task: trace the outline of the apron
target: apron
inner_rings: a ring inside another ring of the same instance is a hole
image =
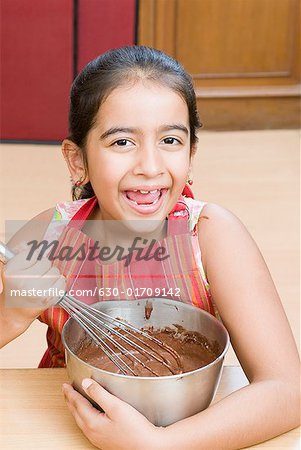
[[[166,236],[152,245],[143,249],[140,253],[133,251],[130,259],[126,264],[124,259],[110,263],[103,263],[100,258],[91,258],[89,251],[96,243],[82,231],[85,222],[97,204],[96,197],[91,198],[82,205],[64,228],[59,238],[53,263],[66,278],[67,291],[74,296],[85,303],[92,304],[99,301],[114,300],[136,300],[140,298],[162,297],[180,301],[196,306],[216,316],[218,314],[212,301],[209,287],[200,268],[200,259],[196,253],[198,246],[198,238],[195,227],[191,232],[188,228],[189,209],[182,195],[167,219]],[[48,325],[47,338],[48,347],[38,367],[65,367],[64,349],[61,339],[62,328],[69,317],[68,313],[57,305],[46,310],[40,315],[39,320]],[[79,258],[65,256],[72,250],[73,255],[78,254]],[[160,248],[165,250],[164,256],[159,258]],[[186,196],[192,197],[191,191],[186,190]]]

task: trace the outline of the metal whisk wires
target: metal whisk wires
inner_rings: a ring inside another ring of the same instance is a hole
[[[146,332],[132,325],[117,318],[114,318],[91,306],[83,303],[66,293],[58,303],[70,314],[101,349],[108,358],[119,368],[122,374],[137,376],[137,374],[115,350],[114,347],[126,358],[135,362],[143,367],[155,376],[159,376],[156,372],[133,353],[133,351],[144,356],[148,356],[149,360],[153,359],[164,365],[173,375],[175,373],[167,359],[160,353],[159,349],[163,349],[172,355],[178,365],[180,363],[178,354],[171,348]],[[119,340],[130,345],[130,349],[126,348]],[[154,349],[154,345],[150,345],[151,343],[158,347],[158,350]],[[118,337],[118,341],[114,338]]]

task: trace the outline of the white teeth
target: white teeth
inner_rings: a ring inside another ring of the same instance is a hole
[[[140,193],[145,194],[149,194],[149,193],[153,194],[158,192],[158,189],[154,189],[156,190],[149,190],[151,191],[143,190],[139,190]],[[136,192],[135,190],[134,192]]]
[[[157,200],[153,200],[155,201],[149,204],[138,204],[137,202],[130,199],[129,200],[130,202],[136,204],[134,205],[139,205],[141,207],[148,207],[155,204],[159,201],[159,198],[155,199]]]
[[[142,194],[154,194],[158,192],[159,191],[160,193],[160,189],[150,190],[141,190],[133,189],[130,191],[135,192],[140,192]]]

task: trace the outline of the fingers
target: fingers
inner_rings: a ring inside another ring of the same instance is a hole
[[[38,260],[36,255],[32,255],[29,259],[27,251],[22,251],[14,256],[13,258],[6,263],[6,275],[14,275],[22,273],[22,275],[27,274],[32,276],[34,275],[38,275],[40,276],[46,273],[50,270],[52,266],[51,261],[46,257],[41,258],[43,259]]]
[[[54,273],[52,277],[54,281],[53,283],[48,290],[49,294],[61,293],[62,295],[56,295],[49,296],[44,298],[41,302],[43,306],[48,307],[55,305],[58,302],[63,294],[65,293],[66,289],[66,280],[64,276],[59,273],[58,269],[54,268],[52,269],[54,269],[53,273]],[[46,277],[50,274],[47,274],[43,276]]]
[[[87,434],[89,429],[91,431],[100,427],[109,420],[104,413],[102,413],[93,407],[89,401],[76,391],[69,384],[64,384],[62,390],[64,394],[67,405],[70,411],[74,417],[78,426]]]
[[[131,406],[114,396],[108,392],[94,381],[90,379],[83,379],[82,386],[87,394],[104,409],[105,413],[102,413],[95,409],[83,396],[78,393],[69,385],[64,385],[63,390],[68,406],[78,425],[89,440],[94,445],[98,448],[109,449],[133,448],[140,449],[145,448],[145,436],[147,436],[155,442],[156,427],[147,420],[144,416]],[[156,444],[150,448],[159,448]],[[139,432],[137,435],[137,428]]]
[[[78,426],[83,430],[85,425],[83,420],[77,410],[81,411],[80,406],[81,402],[77,399],[78,393],[70,386],[66,384],[64,385],[63,385],[62,389],[66,402],[68,408],[74,417],[75,420]]]
[[[7,264],[5,272],[5,291],[6,305],[10,307],[25,308],[36,308],[42,310],[56,304],[66,290],[66,283],[65,279],[57,268],[52,266],[51,262],[45,257],[38,261],[35,255],[27,261],[27,251],[22,251],[11,259]],[[22,291],[22,295],[17,293]]]
[[[6,269],[9,273],[12,269],[15,273],[15,271],[22,270],[26,269],[34,265],[37,261],[37,256],[33,255],[29,258],[28,257],[28,250],[24,250],[14,255],[14,257],[8,261],[7,261],[6,265]],[[44,259],[49,262],[48,259]]]
[[[111,419],[115,419],[120,414],[124,414],[124,407],[130,406],[124,402],[108,392],[96,382],[91,379],[84,379],[82,383],[83,388],[90,398],[94,400],[105,412],[102,416],[106,416]],[[72,396],[69,388],[67,388],[65,392],[69,394],[68,400],[72,401],[73,407],[78,406],[82,407],[81,399],[84,399],[80,394],[76,393],[73,388]],[[90,406],[80,411],[81,417],[88,421],[91,410],[99,412],[94,408],[93,408],[89,402],[85,399],[87,403]]]
[[[84,379],[82,382],[82,386],[85,391],[105,412],[110,419],[115,419],[119,414],[123,414],[123,409],[128,406],[130,406],[110,393],[96,382],[91,379]]]

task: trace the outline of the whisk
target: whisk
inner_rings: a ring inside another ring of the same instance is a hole
[[[56,304],[61,306],[84,330],[91,338],[93,341],[123,374],[128,375],[138,376],[136,372],[124,359],[128,359],[141,366],[155,376],[159,376],[159,374],[141,360],[141,356],[146,357],[147,361],[155,360],[167,368],[171,374],[176,374],[175,370],[167,358],[160,353],[160,349],[170,354],[176,362],[176,366],[180,367],[180,361],[179,356],[176,351],[169,346],[145,331],[134,326],[118,318],[114,318],[95,308],[80,301],[66,292],[58,301]],[[14,254],[6,245],[0,242],[0,259],[4,264],[12,258]],[[123,345],[128,343],[128,349]],[[118,353],[114,349],[118,349]],[[123,359],[120,355],[124,355]]]

